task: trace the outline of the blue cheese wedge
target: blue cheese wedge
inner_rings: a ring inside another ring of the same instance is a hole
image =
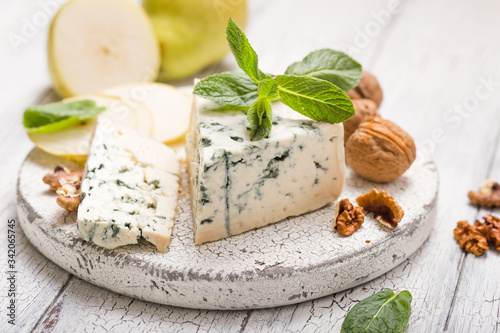
[[[140,136],[135,130],[118,128],[106,121],[99,121],[91,146],[81,186],[81,197],[78,211],[77,226],[82,238],[105,248],[110,249],[129,244],[135,244],[141,236],[156,246],[159,252],[166,252],[171,240],[178,197],[180,162],[175,152],[166,146],[152,139]]]
[[[217,240],[276,222],[291,216],[297,216],[320,208],[337,200],[343,189],[345,173],[345,166],[342,124],[331,124],[315,122],[295,112],[283,104],[278,102],[273,104],[273,126],[269,138],[257,141],[250,141],[248,123],[244,112],[215,112],[210,110],[214,104],[196,96],[194,103],[194,110],[188,135],[187,155],[190,177],[190,187],[194,225],[194,239],[196,244]]]

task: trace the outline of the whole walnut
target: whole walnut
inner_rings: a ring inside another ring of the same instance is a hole
[[[361,122],[368,117],[379,116],[377,105],[372,100],[368,99],[354,99],[352,101],[355,111],[355,115],[343,122],[344,128],[344,143],[346,143],[348,139],[352,134],[358,127]]]
[[[364,98],[372,100],[379,108],[383,98],[383,92],[381,87],[376,77],[368,72],[363,72],[362,77],[357,87],[353,89],[346,92],[346,93],[351,99],[351,100]]]
[[[391,121],[377,117],[371,117],[366,119],[361,123],[356,131],[351,135],[346,144],[346,160],[348,165],[359,175],[368,180],[381,183],[390,182],[400,177],[411,165],[415,159],[416,155],[416,148],[413,140],[409,134]]]

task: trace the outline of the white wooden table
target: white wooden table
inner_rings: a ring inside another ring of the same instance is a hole
[[[250,332],[258,331],[323,332],[338,332],[346,314],[359,300],[383,289],[408,290],[413,294],[413,311],[406,332],[500,332],[500,252],[493,250],[478,258],[461,251],[453,237],[453,229],[459,219],[473,221],[489,212],[469,205],[466,193],[487,178],[500,179],[500,5],[499,1],[441,0],[402,1],[394,0],[349,1],[315,0],[303,1],[281,0],[249,0],[250,18],[246,32],[258,54],[262,70],[280,74],[291,62],[299,60],[310,51],[325,47],[345,50],[376,75],[384,88],[385,98],[381,108],[382,115],[398,123],[412,135],[422,150],[432,155],[440,171],[440,195],[434,232],[420,250],[398,267],[377,279],[351,290],[296,305],[270,309],[243,311],[204,311],[176,308],[145,302],[116,294],[85,282],[61,269],[36,251],[16,225],[17,269],[17,317],[15,327],[7,323],[6,309],[9,300],[7,296],[7,220],[16,219],[15,200],[16,173],[23,159],[33,146],[21,126],[23,110],[29,105],[55,99],[47,69],[45,52],[48,23],[43,22],[43,2],[49,11],[54,11],[56,0],[3,0],[0,6],[0,156],[2,176],[0,180],[0,268],[0,331],[71,332],[93,331],[134,332],[173,331]],[[205,73],[236,69],[235,64],[229,56],[224,61]],[[15,34],[22,35],[24,26],[25,37],[15,50],[9,40]],[[39,25],[27,32],[27,22],[34,21]]]

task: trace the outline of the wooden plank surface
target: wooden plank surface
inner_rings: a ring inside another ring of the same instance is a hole
[[[90,284],[73,276],[66,290],[57,300],[39,324],[33,331],[38,332],[49,332],[53,331],[66,332],[98,331],[121,332],[219,332],[222,327],[224,331],[232,332],[239,331],[246,319],[247,311],[217,311],[195,310],[170,307],[158,304],[141,301],[114,293]]]
[[[378,76],[386,94],[381,113],[410,132],[419,145],[419,152],[431,153],[441,173],[440,194],[435,228],[431,237],[415,255],[387,274],[362,286],[316,300],[286,307],[249,311],[201,311],[176,308],[134,300],[89,284],[63,271],[37,252],[17,228],[18,286],[19,290],[17,331],[141,331],[145,332],[162,331],[245,331],[334,332],[339,330],[345,315],[357,301],[383,289],[408,290],[413,294],[413,312],[406,332],[497,332],[500,328],[500,261],[498,251],[490,251],[480,258],[461,252],[452,236],[457,220],[473,220],[490,212],[500,214],[499,210],[479,210],[468,204],[466,194],[486,178],[500,179],[500,83],[500,68],[497,64],[500,47],[498,40],[500,3],[493,1],[444,0],[440,1],[358,1],[348,2],[317,0],[307,2],[250,0],[250,17],[247,34],[258,54],[261,67],[268,72],[281,73],[290,62],[299,60],[311,50],[327,47],[345,50]],[[0,64],[2,72],[0,84],[0,147],[3,173],[9,175],[0,179],[0,236],[6,234],[6,220],[15,218],[15,175],[22,160],[32,146],[20,125],[23,108],[47,98],[52,98],[45,56],[46,26],[15,53],[9,44],[5,34],[21,29],[23,16],[28,18],[41,9],[38,1],[11,1],[0,3],[1,40]],[[206,72],[235,69],[234,61],[228,56],[224,61]],[[2,278],[0,306],[3,310],[8,301],[5,295],[7,280]],[[0,331],[8,331],[12,328],[1,318]],[[400,4],[394,15],[389,12],[393,3]],[[0,243],[5,250],[7,240],[2,236]],[[1,264],[7,262],[4,253]]]

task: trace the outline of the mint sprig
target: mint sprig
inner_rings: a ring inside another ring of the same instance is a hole
[[[290,65],[284,75],[272,76],[261,71],[258,67],[258,58],[256,53],[241,30],[234,21],[230,18],[226,31],[229,46],[239,66],[245,73],[227,72],[210,76],[202,80],[196,85],[193,93],[220,104],[215,110],[224,111],[248,110],[247,117],[251,128],[249,136],[251,140],[259,140],[268,136],[272,127],[272,106],[271,102],[279,100],[294,110],[305,116],[317,121],[331,123],[338,123],[346,120],[354,114],[354,109],[351,101],[344,91],[354,88],[361,78],[362,70],[360,65],[344,53],[327,49],[312,52],[301,61]]]
[[[60,130],[73,125],[81,121],[92,118],[105,110],[105,107],[98,107],[94,101],[90,100],[78,100],[80,101],[64,102],[58,102],[41,105],[32,106],[25,110],[23,120],[23,125],[28,133],[48,133]]]

